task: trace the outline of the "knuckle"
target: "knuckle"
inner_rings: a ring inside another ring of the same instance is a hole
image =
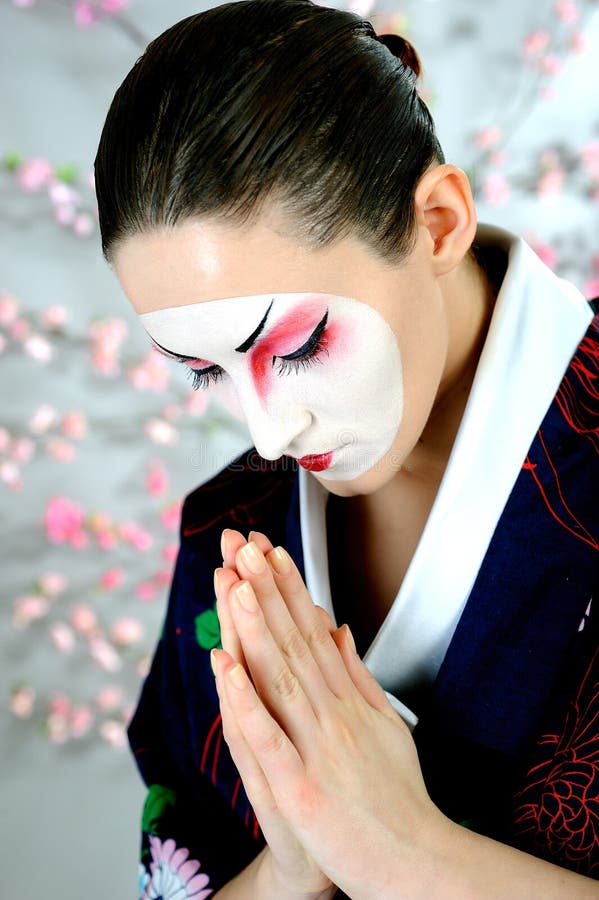
[[[300,661],[305,660],[309,652],[303,637],[298,629],[294,627],[286,634],[281,643],[281,651],[285,657],[291,660]]]
[[[277,754],[282,750],[284,741],[284,736],[282,732],[275,730],[273,730],[261,740],[261,752],[265,754]]]
[[[299,689],[299,681],[290,669],[286,666],[280,670],[273,680],[273,690],[282,700],[290,700],[297,696]]]
[[[323,620],[319,618],[320,619],[315,619],[314,624],[308,633],[307,640],[309,647],[316,650],[320,650],[329,646],[331,642],[331,638],[329,630]]]

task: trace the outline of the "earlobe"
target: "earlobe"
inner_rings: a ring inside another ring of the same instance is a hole
[[[443,164],[427,171],[422,177],[415,191],[415,211],[418,224],[427,229],[430,237],[431,263],[436,275],[446,274],[459,264],[469,249],[474,238],[477,224],[475,208],[469,181],[463,170],[451,164]]]

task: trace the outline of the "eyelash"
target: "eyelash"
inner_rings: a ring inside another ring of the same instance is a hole
[[[323,363],[318,357],[324,352],[328,354],[326,338],[321,331],[306,352],[294,359],[288,359],[273,357],[273,361],[279,359],[278,375],[288,374],[292,371],[298,372],[302,369],[306,369],[318,362]],[[198,372],[188,368],[187,376],[192,379],[192,390],[206,389],[223,377],[224,371],[219,365],[214,368],[203,372]]]

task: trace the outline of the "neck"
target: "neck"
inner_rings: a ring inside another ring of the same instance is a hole
[[[441,285],[447,311],[448,333],[448,349],[444,371],[434,405],[421,437],[401,471],[437,481],[442,477],[468,398],[493,311],[497,290],[486,273],[471,256],[467,255],[457,268],[443,277]]]

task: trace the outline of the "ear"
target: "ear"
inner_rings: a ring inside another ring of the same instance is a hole
[[[418,225],[427,229],[430,236],[431,261],[435,275],[446,274],[459,264],[471,246],[477,227],[476,214],[470,184],[467,176],[463,170],[451,164],[442,164],[426,171],[418,183],[414,196],[416,217]]]

